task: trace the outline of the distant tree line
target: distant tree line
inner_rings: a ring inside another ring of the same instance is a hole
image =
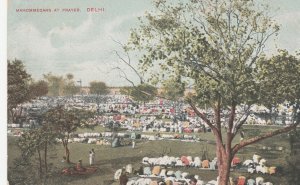
[[[15,59],[15,60],[7,60],[7,92],[8,96],[7,100],[8,116],[8,121],[11,123],[15,123],[18,116],[14,110],[19,105],[26,102],[30,102],[32,100],[42,96],[72,96],[76,94],[80,93],[81,89],[80,85],[76,81],[73,74],[69,73],[64,76],[56,75],[52,74],[51,72],[43,75],[43,79],[37,81],[32,78],[30,74],[26,71],[24,63],[20,60]],[[104,82],[95,81],[90,83],[90,87],[91,93],[99,95],[108,94],[108,88]]]

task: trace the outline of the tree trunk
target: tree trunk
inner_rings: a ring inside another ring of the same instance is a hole
[[[42,160],[40,151],[39,147],[37,148],[39,163],[39,175],[41,179],[42,177]]]
[[[11,123],[15,123],[15,122],[14,118],[15,120],[14,115],[14,111],[11,109],[8,111],[10,115],[9,118],[9,119]]]
[[[270,111],[269,111],[269,119],[267,120],[267,125],[268,125],[268,123],[270,124],[273,124],[272,118],[274,117],[272,115],[273,114],[273,110],[271,106]],[[269,122],[268,122],[269,121]]]
[[[70,163],[70,154],[67,144],[65,146],[65,152],[66,162],[69,163]]]
[[[70,163],[70,153],[68,147],[68,141],[70,136],[69,133],[68,133],[66,138],[63,138],[62,141],[65,151],[65,156],[67,164],[68,163]]]
[[[48,145],[48,143],[46,140],[44,151],[44,157],[45,171],[46,175],[48,171],[47,161],[47,157],[48,147],[47,149]]]
[[[228,185],[230,172],[231,163],[232,157],[230,153],[231,152],[227,153],[227,152],[224,147],[225,146],[217,146],[216,151],[218,162],[218,185]]]
[[[231,164],[229,163],[232,163],[227,161],[225,162],[219,166],[219,170],[218,172],[219,174],[218,185],[228,185],[229,180],[230,168]]]
[[[176,101],[174,101],[174,107],[173,105],[174,111],[174,116],[176,120]]]
[[[21,105],[20,110],[18,117],[22,117],[23,109],[23,105],[22,107]]]
[[[99,109],[99,103],[100,105],[99,98],[99,94],[97,94],[97,100],[96,98],[97,104],[97,114],[99,115],[100,110]]]
[[[218,170],[219,179],[218,181],[218,185],[228,185],[230,172],[231,162],[231,156],[228,154],[226,154],[223,158],[221,163],[219,163]]]

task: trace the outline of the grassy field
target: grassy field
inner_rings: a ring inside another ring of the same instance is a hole
[[[138,141],[136,149],[132,149],[130,146],[126,146],[115,148],[108,146],[80,143],[70,143],[69,148],[71,153],[70,157],[72,162],[76,162],[82,158],[84,166],[88,166],[88,152],[94,147],[96,154],[96,165],[98,169],[96,173],[88,176],[81,176],[77,177],[71,176],[64,176],[59,173],[63,167],[69,166],[61,161],[64,151],[62,145],[58,145],[51,149],[51,153],[54,153],[49,160],[49,163],[52,163],[55,168],[54,172],[55,176],[49,179],[46,184],[52,185],[56,184],[89,185],[117,185],[118,183],[113,181],[113,176],[116,170],[125,166],[128,164],[132,164],[134,168],[140,167],[142,158],[146,156],[151,157],[157,157],[163,154],[166,154],[170,156],[182,156],[180,155],[201,156],[207,150],[209,158],[215,158],[215,151],[214,138],[212,133],[200,133],[196,135],[207,141],[195,143],[189,143],[178,141]],[[237,155],[243,160],[252,158],[254,152],[267,159],[267,165],[278,166],[283,167],[283,170],[287,168],[287,163],[285,158],[289,155],[289,144],[287,134],[278,136],[263,141],[257,144],[249,146],[241,150]],[[8,137],[8,167],[12,167],[14,159],[15,159],[21,154],[16,145],[18,140],[14,137]],[[198,175],[205,181],[209,180],[216,179],[217,175],[217,171],[210,171],[191,168],[182,168],[181,171],[186,171]],[[274,127],[268,127],[248,126],[244,128],[246,135],[248,135],[265,132],[274,129]],[[272,176],[268,175],[260,175],[265,177],[265,179],[277,184],[287,185],[286,182],[285,173]],[[83,129],[78,130],[78,133],[87,132],[101,132],[105,130],[99,127],[93,130]],[[262,150],[263,146],[275,148],[280,146],[285,148],[283,151],[272,150]],[[250,176],[250,174],[233,171],[231,175],[232,177],[236,177],[240,175]],[[9,168],[8,173],[14,173],[14,171]],[[236,143],[239,139],[239,135],[235,141]],[[251,177],[255,177],[258,175],[251,175]]]

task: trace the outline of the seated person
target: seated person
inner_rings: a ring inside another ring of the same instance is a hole
[[[85,171],[85,168],[82,167],[82,160],[79,160],[77,164],[76,165],[75,169],[77,170],[75,171]]]
[[[122,173],[119,178],[120,185],[126,185],[128,181],[128,175],[127,177],[128,173],[129,172],[122,171]]]

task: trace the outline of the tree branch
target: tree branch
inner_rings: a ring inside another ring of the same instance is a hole
[[[206,116],[198,110],[196,106],[194,105],[190,99],[188,99],[188,102],[189,104],[198,116],[208,125],[213,129],[217,129],[216,128]]]
[[[291,131],[291,130],[296,128],[299,124],[299,121],[298,123],[291,125],[282,129],[279,129],[275,131],[271,132],[269,132],[265,134],[248,139],[242,141],[238,144],[237,144],[232,148],[232,152],[235,154],[236,153],[242,148],[248,145],[252,144],[270,137]]]
[[[233,133],[233,125],[236,114],[236,106],[234,102],[233,102],[231,106],[231,107],[228,123],[227,137],[226,144],[226,150],[228,153],[231,149],[231,145],[234,134]]]
[[[251,106],[248,106],[246,109],[244,114],[240,117],[238,121],[236,121],[236,123],[233,128],[234,130],[234,136],[235,136],[237,132],[246,121],[248,117],[249,116],[251,111],[250,110]]]
[[[116,69],[123,73],[123,77],[121,74],[120,77],[121,77],[128,81],[128,82],[132,84],[132,86],[135,86],[134,82],[129,79],[124,71],[119,67],[115,67],[114,69],[113,67],[113,70]]]
[[[122,62],[123,60],[123,64],[124,63],[132,69],[139,78],[142,85],[143,82],[143,79],[139,73],[137,71],[130,63],[130,61],[127,61],[122,57],[120,55],[117,51],[114,51],[115,53]],[[129,58],[130,58],[128,55],[126,56]]]
[[[114,50],[115,53],[121,61],[122,61],[133,70],[138,77],[139,77],[141,84],[143,83],[143,79],[142,77],[134,67],[132,66],[130,57],[128,52],[126,52],[127,60],[127,61],[122,57],[121,56],[118,52],[119,51]],[[119,41],[116,40],[111,37],[111,38],[114,42],[118,44],[123,48],[124,48],[124,44],[123,44]]]
[[[189,98],[188,101],[189,104],[198,116],[211,128],[213,133],[214,133],[216,137],[215,137],[217,144],[220,144],[218,145],[223,146],[222,135],[221,130],[218,130],[210,121],[204,114],[200,112],[197,108],[192,102]]]

